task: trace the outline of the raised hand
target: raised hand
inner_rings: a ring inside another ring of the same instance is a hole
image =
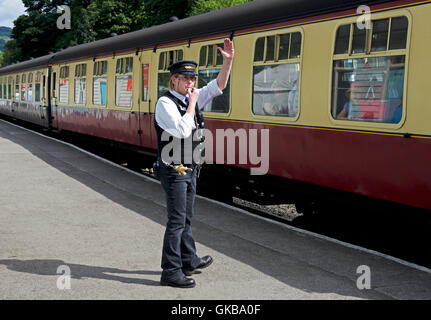
[[[219,47],[218,48],[224,59],[231,60],[233,59],[234,55],[234,48],[233,43],[230,39],[226,38],[225,40],[224,38],[224,47],[223,49]]]

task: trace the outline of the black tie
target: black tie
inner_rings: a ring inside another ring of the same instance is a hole
[[[189,102],[189,98],[187,97],[185,97],[185,103],[188,107]]]

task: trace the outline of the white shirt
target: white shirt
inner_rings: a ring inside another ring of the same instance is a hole
[[[157,123],[161,128],[177,138],[181,139],[189,137],[192,132],[192,130],[196,128],[193,117],[189,113],[185,113],[182,117],[175,103],[169,97],[162,96],[157,102],[156,107],[155,118]],[[198,101],[197,102],[200,110],[202,110],[207,103],[215,97],[222,94],[222,92],[219,88],[216,79],[214,79],[207,85],[200,89],[197,89],[199,93]],[[184,96],[175,91],[171,90],[170,91],[173,95],[185,103],[186,96]]]

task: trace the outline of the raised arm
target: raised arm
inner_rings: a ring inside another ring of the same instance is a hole
[[[223,57],[223,64],[221,69],[217,77],[217,83],[220,90],[223,90],[227,85],[232,65],[232,61],[234,56],[234,49],[233,42],[228,38],[224,39],[224,47],[223,49],[219,47],[218,49],[222,55]]]

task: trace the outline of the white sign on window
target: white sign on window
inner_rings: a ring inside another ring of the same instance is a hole
[[[132,77],[131,75],[127,76],[117,76],[116,79],[116,105],[118,106],[131,107],[132,105]]]
[[[67,80],[62,79],[61,81],[60,79],[59,90],[59,102],[62,103],[68,103],[68,89],[69,81]]]
[[[77,78],[79,79],[75,79],[75,103],[78,104],[84,104],[86,103],[86,99],[85,95],[86,91],[86,79],[84,78]]]

